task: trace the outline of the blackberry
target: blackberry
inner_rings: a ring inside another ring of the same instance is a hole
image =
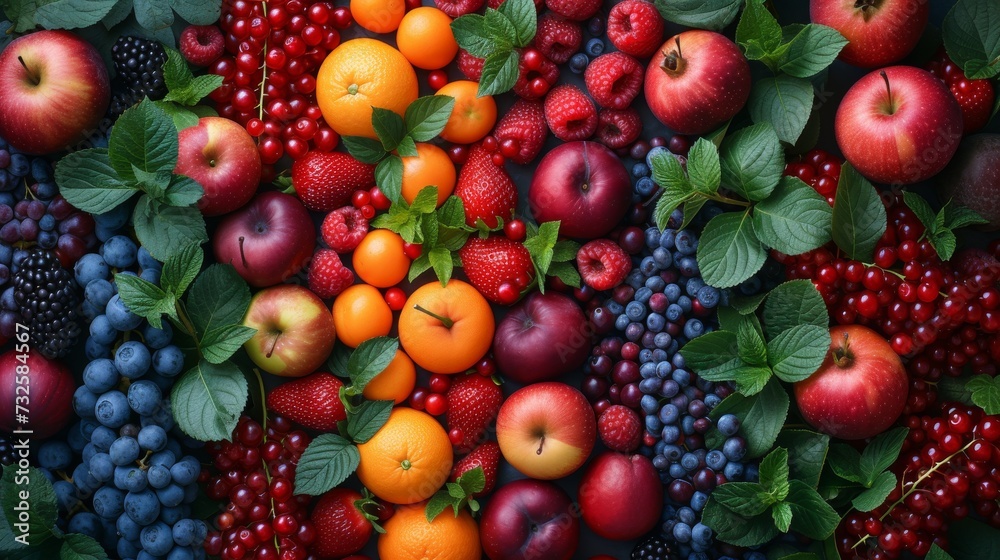
[[[671,548],[665,540],[658,535],[653,534],[647,537],[639,542],[633,549],[630,556],[631,560],[678,560],[678,556]]]
[[[68,353],[80,334],[79,315],[80,297],[72,272],[62,267],[54,251],[34,250],[23,261],[12,282],[14,300],[29,331],[29,343],[47,358],[52,359],[64,356]]]
[[[111,100],[108,109],[106,113],[106,117],[112,120],[116,120],[125,111],[137,103],[142,98],[137,98],[135,94],[126,86],[120,77],[116,76],[111,83]]]
[[[15,451],[12,443],[4,436],[0,436],[0,465],[5,466],[12,465],[15,461]]]
[[[153,100],[163,99],[167,92],[163,72],[163,66],[167,58],[166,52],[158,42],[148,40],[137,37],[123,36],[116,41],[112,48],[112,57],[116,73],[126,88],[132,95],[135,102],[147,97]]]

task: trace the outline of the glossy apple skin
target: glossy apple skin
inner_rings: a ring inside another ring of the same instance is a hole
[[[577,548],[580,531],[579,516],[574,505],[566,492],[552,482],[524,479],[520,479],[501,486],[493,495],[484,510],[480,522],[480,537],[483,548],[490,560],[530,560],[544,558],[551,560],[569,560]]]
[[[219,117],[202,117],[196,126],[185,128],[179,134],[178,160],[174,172],[191,178],[201,184],[205,193],[198,203],[198,207],[204,216],[217,216],[233,211],[249,202],[255,193],[260,182],[261,172],[261,161],[255,142],[242,126],[231,120]]]
[[[503,457],[519,471],[527,476],[541,480],[557,479],[576,471],[586,460],[593,448],[596,440],[596,422],[593,411],[582,393],[569,385],[559,382],[543,382],[526,386],[512,393],[500,408],[496,424],[497,438]]]
[[[939,177],[938,183],[944,192],[944,200],[952,200],[953,204],[964,206],[975,211],[990,222],[981,227],[988,230],[1000,230],[1000,134],[983,133],[966,137],[962,140],[955,156]]]
[[[551,380],[581,367],[590,354],[590,339],[591,331],[588,321],[575,301],[566,295],[551,291],[545,294],[535,292],[508,312],[498,326],[494,337],[493,352],[498,369],[503,377],[524,384]]]
[[[232,264],[236,270],[251,286],[264,287],[278,284],[300,271],[312,256],[316,244],[314,225],[308,212],[297,197],[273,191],[258,194],[247,206],[225,217],[218,227],[213,237],[213,249],[218,262]]]
[[[592,462],[582,476],[578,497],[584,521],[597,535],[614,540],[629,540],[638,538],[658,524],[663,506],[663,485],[655,468],[649,459],[641,455],[629,455],[606,451]]]
[[[528,195],[530,210],[538,223],[560,220],[560,234],[571,237],[590,239],[604,236],[618,224],[628,211],[631,200],[631,184],[628,172],[619,158],[609,148],[595,142],[577,141],[562,144],[547,153],[539,163],[533,176]]]
[[[869,0],[870,7],[857,7],[859,0],[810,0],[810,16],[812,22],[832,27],[843,35],[849,42],[841,52],[838,58],[850,64],[865,68],[876,68],[898,62],[911,52],[919,41],[928,23],[930,0]]]
[[[33,431],[30,437],[40,439],[51,437],[67,425],[73,415],[72,400],[76,385],[73,377],[66,365],[58,360],[47,360],[39,352],[29,349],[21,354],[15,348],[0,355],[0,432],[9,433],[17,429],[29,429]],[[29,420],[27,426],[17,423],[15,415],[24,411],[16,409],[16,405],[21,405],[26,409]],[[23,363],[17,356],[28,356]]]
[[[299,377],[312,373],[322,366],[332,350],[336,339],[332,314],[320,298],[303,286],[291,284],[284,284],[259,291],[252,299],[243,322],[245,326],[257,329],[257,333],[243,345],[256,366],[270,373],[286,377]]]
[[[872,437],[888,429],[903,411],[908,393],[907,375],[901,360],[881,336],[867,327],[851,325],[831,327],[831,348],[819,370],[807,379],[794,384],[795,398],[804,419],[819,431],[840,439],[857,440]],[[838,364],[838,357],[846,349],[845,358]]]
[[[644,88],[645,98],[654,116],[673,131],[682,134],[701,135],[715,130],[738,113],[747,102],[751,87],[751,76],[749,64],[737,45],[722,34],[703,30],[691,30],[679,34],[667,40],[653,56],[646,71]],[[680,56],[674,64],[678,51],[678,43]]]
[[[911,184],[925,180],[937,174],[947,165],[958,148],[963,132],[963,119],[959,105],[941,81],[925,70],[907,66],[894,66],[867,74],[850,88],[838,107],[835,123],[835,133],[838,144],[847,161],[866,177],[875,182],[897,184]]]
[[[0,52],[0,134],[14,147],[29,154],[47,154],[70,148],[88,136],[99,132],[99,125],[108,107],[110,99],[110,85],[108,73],[100,54],[92,45],[68,31],[45,30],[25,35],[16,39]],[[42,80],[36,86],[29,70]],[[23,66],[17,57],[24,59]]]

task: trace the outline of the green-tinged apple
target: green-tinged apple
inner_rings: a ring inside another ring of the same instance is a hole
[[[45,154],[64,150],[85,139],[87,135],[96,132],[110,102],[110,84],[107,70],[98,51],[90,44],[72,33],[60,30],[46,30],[25,35],[16,39],[0,52],[0,135],[15,148],[28,154]]]
[[[198,207],[204,216],[216,216],[228,213],[245,205],[253,196],[260,182],[262,166],[258,150],[253,138],[247,133],[244,127],[229,119],[218,117],[202,117],[197,125],[181,130],[178,139],[178,159],[174,172],[194,179],[204,188],[204,196],[198,201]]]
[[[256,334],[243,345],[254,363],[266,372],[285,377],[300,377],[316,371],[325,361],[334,347],[336,337],[332,314],[320,298],[303,286],[284,284],[261,290],[251,300],[243,324],[257,330]]]
[[[587,400],[580,391],[564,383],[558,382],[544,382],[525,386],[509,396],[500,409],[496,424],[497,438],[503,457],[520,472],[535,479],[548,480],[560,478],[577,470],[588,458],[596,442],[596,422],[593,411]]]

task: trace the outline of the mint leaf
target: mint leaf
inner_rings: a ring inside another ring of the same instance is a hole
[[[66,533],[63,538],[59,553],[60,560],[107,560],[108,557],[102,546],[93,538],[87,535],[79,533]]]
[[[723,213],[711,219],[705,227],[697,251],[697,257],[703,278],[707,284],[720,288],[732,287],[748,279],[762,267],[767,256],[765,248],[754,233],[749,210],[741,212]]]
[[[772,516],[776,527],[780,532],[787,533],[789,529],[793,516],[790,504],[782,502],[775,505],[772,510]]]
[[[1000,4],[990,0],[958,0],[943,20],[942,30],[945,48],[950,58],[960,66],[968,79],[985,79],[992,78],[1000,74]]]
[[[756,546],[769,542],[779,533],[775,527],[772,515],[766,511],[753,516],[745,516],[737,514],[720,503],[713,492],[707,503],[703,512],[702,522],[715,531],[717,539],[730,544],[749,547]],[[728,485],[718,486],[719,491]]]
[[[484,21],[484,29],[489,36],[493,39],[495,52],[511,50],[517,40],[517,31],[513,23],[508,17],[497,10],[489,9],[485,12]]]
[[[422,274],[431,268],[429,258],[427,253],[423,253],[417,258],[412,261],[408,274],[408,282],[412,282]]]
[[[549,267],[548,274],[551,276],[557,277],[569,286],[576,287],[580,287],[582,280],[576,268],[571,264],[567,262],[555,262]]]
[[[437,206],[438,194],[438,188],[435,186],[426,186],[419,191],[409,208],[411,213],[426,214],[434,213]]]
[[[768,350],[761,334],[750,321],[742,321],[737,330],[737,341],[739,357],[745,363],[754,366],[766,366],[768,362]]]
[[[890,467],[898,457],[909,431],[906,427],[898,427],[876,436],[867,446],[861,455],[859,463],[859,470],[863,480],[861,482],[865,487],[870,487],[878,475]]]
[[[196,207],[161,206],[145,197],[140,198],[133,213],[133,225],[137,239],[156,260],[164,261],[187,245],[194,244],[199,245],[208,240],[204,218]]]
[[[736,385],[738,391],[744,395],[749,396],[755,395],[762,391],[772,376],[772,372],[768,367],[744,365],[733,369],[729,372],[729,377]]]
[[[767,298],[767,292],[763,293],[760,293],[753,296],[730,296],[729,306],[735,310],[741,315],[749,315],[755,313],[761,304]]]
[[[402,139],[406,136],[406,132],[403,118],[392,110],[376,107],[372,107],[372,115],[371,120],[374,130],[382,145],[383,149],[387,152],[395,150]]]
[[[759,469],[759,475],[760,484],[766,493],[770,494],[775,501],[782,501],[787,497],[789,489],[789,478],[788,453],[786,449],[779,447],[772,451],[761,461]]]
[[[925,560],[954,560],[954,558],[946,552],[937,544],[932,544],[931,548],[927,555],[925,556]]]
[[[174,18],[173,13],[169,5],[161,0],[134,0],[134,8],[135,16],[140,26],[148,30],[157,30],[169,27],[173,22]]]
[[[210,25],[219,20],[222,2],[218,0],[204,1],[206,0],[169,0],[170,6],[186,21],[194,25]]]
[[[751,517],[765,512],[773,502],[761,484],[749,482],[733,482],[719,486],[711,495],[713,499],[734,513],[746,517]]]
[[[232,324],[208,331],[201,339],[199,348],[205,360],[213,364],[221,364],[231,357],[248,341],[256,334],[257,330],[243,325]]]
[[[395,204],[402,198],[401,192],[402,184],[403,164],[401,158],[397,155],[391,154],[377,164],[375,171],[376,182],[382,192]]]
[[[172,173],[168,170],[161,170],[154,172],[147,172],[133,165],[132,172],[139,187],[149,195],[154,200],[158,202],[165,203],[165,194],[172,178]]]
[[[163,263],[160,285],[164,291],[179,297],[183,294],[199,272],[203,263],[204,253],[198,245],[188,245],[177,252]]]
[[[13,23],[12,30],[16,33],[24,33],[32,30],[36,27],[35,18],[35,12],[37,9],[38,0],[7,0],[0,3],[0,9],[2,9],[7,19]],[[5,35],[11,33],[11,30],[6,30]]]
[[[789,478],[800,480],[815,488],[818,484],[828,452],[830,439],[827,435],[805,430],[786,430],[781,431],[776,441],[776,445],[786,448],[788,453]]]
[[[886,210],[875,187],[847,162],[842,168],[835,197],[832,218],[832,236],[837,246],[845,252],[852,260],[870,261],[875,245],[887,228]]]
[[[479,14],[472,13],[456,18],[451,24],[451,28],[456,41],[462,49],[467,50],[473,57],[484,58],[494,50],[494,44],[485,28],[485,17]]]
[[[452,506],[452,499],[447,493],[438,491],[427,502],[425,506],[425,517],[428,522],[432,522],[446,509],[450,506]]]
[[[194,77],[188,86],[177,92],[170,90],[164,100],[173,101],[186,106],[194,106],[222,85],[223,81],[223,77],[218,75],[208,74]]]
[[[171,206],[182,207],[194,205],[201,199],[204,194],[204,190],[202,186],[191,178],[180,175],[173,175],[166,189],[163,202]]]
[[[708,194],[714,194],[719,188],[721,181],[721,168],[718,148],[710,141],[704,138],[699,138],[690,149],[687,161],[687,167],[688,177],[691,183],[697,191]]]
[[[16,467],[5,467],[0,478],[0,502],[6,522],[11,529],[20,522],[19,516],[27,507],[30,514],[27,523],[27,531],[18,530],[18,535],[27,533],[25,538],[30,546],[38,545],[49,537],[58,516],[56,497],[52,485],[39,469],[28,465],[26,472]],[[20,494],[25,491],[29,497],[28,504],[24,504]]]
[[[752,459],[763,455],[771,449],[783,425],[788,412],[789,400],[787,393],[776,378],[772,378],[760,393],[750,396],[735,393],[725,398],[710,414],[714,420],[729,412],[735,415],[741,420],[741,432],[747,442],[747,456]]]
[[[441,247],[435,247],[428,252],[428,261],[442,285],[446,285],[452,276],[454,266],[451,253],[447,248]]]
[[[976,375],[967,383],[966,388],[971,392],[971,396],[973,403],[982,408],[989,415],[1000,414],[1000,383],[1000,379],[991,377],[987,375]]]
[[[736,29],[735,40],[743,49],[745,56],[751,60],[760,60],[780,46],[782,41],[782,28],[774,16],[764,5],[763,0],[747,0],[745,8]]]
[[[793,516],[792,523],[792,529],[812,539],[823,540],[830,536],[836,528],[840,521],[840,517],[837,513],[816,491],[803,482],[796,480],[791,480],[787,502],[791,507]]]
[[[39,5],[34,15],[35,23],[47,29],[73,29],[87,27],[101,21],[115,5],[118,0],[56,0],[52,2]]]
[[[365,401],[355,409],[353,413],[348,414],[347,433],[353,441],[360,444],[369,441],[386,423],[392,410],[394,402],[390,400],[378,400],[376,401]]]
[[[300,458],[296,469],[294,485],[297,493],[314,496],[320,495],[339,485],[355,471],[360,461],[360,455],[356,446],[339,435],[333,434],[322,434],[313,439]]]
[[[505,16],[511,23],[515,33],[513,43],[514,47],[524,47],[528,46],[536,34],[537,22],[537,10],[532,0],[505,0],[498,8],[499,13]]]
[[[655,0],[655,5],[663,18],[671,22],[685,26],[718,31],[729,25],[735,18],[742,4],[742,0]]]
[[[438,220],[441,225],[456,228],[465,228],[465,218],[464,207],[460,198],[451,194],[445,201],[437,211],[438,216]]]
[[[350,155],[362,163],[371,164],[379,163],[388,154],[380,141],[369,138],[357,136],[344,136],[340,139]]]
[[[186,300],[186,308],[188,315],[198,332],[197,337],[223,326],[241,323],[251,300],[249,286],[230,264],[213,264],[206,268],[196,279],[190,287]]]
[[[496,95],[510,90],[516,83],[519,73],[519,56],[517,52],[512,50],[500,50],[489,55],[485,60],[478,88],[478,96]]]
[[[819,369],[823,362],[830,345],[830,335],[828,329],[808,324],[800,324],[785,330],[767,344],[767,351],[769,364],[775,375],[784,381],[792,383],[806,379]]]
[[[172,172],[176,165],[178,153],[178,133],[171,118],[147,98],[140,103],[124,112],[115,123],[110,137],[108,150],[110,163],[121,178],[134,181],[133,166],[150,173],[162,170]]]
[[[237,366],[228,361],[220,364],[212,364],[203,359],[193,368],[182,374],[171,391],[171,405],[173,416],[179,428],[188,435],[200,441],[214,441],[229,440],[247,401],[248,394],[247,380]]]
[[[694,194],[694,188],[677,158],[668,153],[660,152],[652,157],[652,175],[654,182],[662,187],[663,191],[654,209],[654,220],[661,231],[667,227],[671,214]]]
[[[724,330],[720,330],[707,333],[691,340],[680,349],[680,353],[684,357],[687,367],[699,373],[705,370],[717,367],[738,357],[738,347],[736,333]]]
[[[139,191],[138,186],[123,181],[111,165],[107,148],[93,148],[70,153],[62,157],[55,166],[55,179],[60,189],[60,194],[71,204],[78,209],[94,214],[100,214],[110,211],[126,201]]]
[[[796,177],[782,177],[780,185],[768,198],[756,204],[753,210],[753,220],[754,230],[760,240],[767,245],[787,255],[798,255],[825,245],[832,237],[832,209],[826,201],[819,193]]]
[[[988,223],[988,221],[973,210],[963,206],[954,206],[949,203],[944,206],[941,211],[944,213],[944,219],[946,227],[953,230],[968,226]]]
[[[347,371],[354,389],[360,393],[374,377],[386,369],[395,356],[398,346],[398,339],[386,337],[375,337],[361,343],[352,354],[347,365]]]
[[[176,301],[174,295],[166,293],[159,287],[137,276],[122,274],[115,274],[115,282],[122,300],[132,313],[146,318],[153,327],[158,328],[162,327],[161,317],[163,314],[176,315],[174,307]]]
[[[760,201],[768,197],[782,178],[785,163],[784,152],[777,134],[770,123],[764,122],[740,130],[724,139],[720,148],[722,179],[724,185],[750,201]]]
[[[411,136],[404,136],[396,147],[396,153],[401,157],[415,157],[419,156],[415,142]]]
[[[480,492],[485,488],[486,480],[483,467],[478,466],[467,471],[460,476],[457,481],[469,496],[470,495]]]
[[[184,107],[177,103],[160,100],[153,103],[166,113],[172,120],[178,132],[186,128],[198,125],[200,117],[190,108]]]
[[[861,474],[860,466],[861,454],[848,445],[839,443],[830,446],[828,461],[832,471],[838,476],[843,479],[861,484],[865,484],[865,477]]]
[[[752,120],[756,123],[768,122],[772,123],[779,138],[789,144],[795,144],[805,127],[812,112],[814,93],[812,84],[804,79],[782,74],[775,77],[761,79],[753,85],[747,105]]]
[[[909,207],[924,226],[926,230],[930,231],[934,228],[936,220],[936,215],[929,203],[923,197],[916,193],[909,191],[904,191],[903,194],[904,203]]]
[[[830,322],[825,302],[815,286],[808,280],[792,280],[779,285],[770,292],[765,303],[762,316],[765,333],[769,339],[773,339],[786,330],[802,324],[816,325],[826,328]]]
[[[871,484],[870,488],[866,489],[852,499],[851,503],[854,508],[862,512],[866,512],[871,511],[877,507],[882,505],[897,483],[897,478],[892,472],[881,472]]]
[[[708,202],[707,198],[698,197],[686,200],[682,206],[682,213],[683,217],[680,229],[686,229],[698,214],[703,206]]]
[[[780,66],[780,70],[792,76],[803,78],[810,78],[827,68],[837,57],[842,49],[847,45],[848,41],[835,29],[819,24],[807,24],[790,42],[786,60]]]

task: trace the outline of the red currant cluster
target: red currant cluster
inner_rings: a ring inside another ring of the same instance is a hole
[[[220,115],[243,124],[250,134],[258,139],[259,151],[264,165],[274,164],[285,154],[296,160],[311,150],[330,151],[336,147],[340,138],[324,121],[315,97],[316,83],[315,74],[329,52],[340,44],[340,31],[353,23],[348,7],[334,8],[332,1],[309,2],[302,0],[225,0],[219,25],[226,34],[225,44],[228,55],[219,58],[210,68],[211,73],[223,76],[225,82],[210,95],[218,105]]]
[[[217,530],[209,533],[204,545],[207,553],[225,560],[253,559],[258,560],[305,560],[308,555],[308,548],[316,539],[316,530],[308,519],[309,496],[295,496],[293,484],[297,462],[310,442],[309,436],[301,430],[292,430],[291,421],[279,416],[270,417],[266,432],[259,423],[245,416],[239,420],[232,442],[214,442],[207,447],[217,474],[207,480],[206,495],[213,500],[229,499],[225,511],[216,517]]]
[[[791,177],[797,177],[814,188],[820,194],[825,197],[828,203],[832,206],[834,202],[834,198],[839,180],[842,162],[824,150],[815,149],[786,164],[784,174]]]
[[[416,386],[410,395],[408,401],[409,406],[414,409],[424,411],[434,416],[441,416],[448,412],[449,405],[446,395],[452,384],[454,375],[430,374],[427,387]],[[496,364],[491,356],[486,356],[474,366],[476,373],[485,377],[491,377],[497,373]],[[463,439],[463,434],[459,431],[454,430],[448,435],[454,445],[459,445]]]
[[[947,550],[947,528],[949,523],[966,517],[973,510],[993,525],[1000,527],[1000,510],[996,501],[1000,493],[1000,450],[995,446],[1000,440],[1000,418],[986,415],[978,408],[955,405],[947,407],[942,417],[909,416],[906,423],[910,431],[900,456],[892,469],[901,483],[893,490],[882,505],[867,513],[858,512],[847,516],[838,530],[837,541],[843,559],[878,560],[899,558],[906,550],[919,557],[926,555],[934,542]]]

